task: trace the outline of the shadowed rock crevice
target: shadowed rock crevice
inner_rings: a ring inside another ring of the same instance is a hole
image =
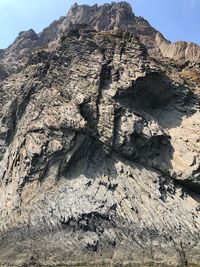
[[[114,98],[120,103],[120,105],[128,109],[145,120],[159,125],[163,132],[163,136],[161,135],[155,136],[151,139],[147,139],[148,131],[143,136],[135,137],[135,149],[140,151],[141,157],[136,157],[139,162],[155,169],[166,175],[168,175],[175,179],[177,179],[185,185],[191,184],[190,189],[195,188],[194,192],[199,192],[197,184],[197,181],[199,176],[198,165],[193,168],[188,166],[191,170],[190,174],[181,174],[174,169],[173,163],[175,155],[174,154],[175,149],[173,143],[171,142],[170,129],[173,131],[174,127],[179,127],[184,120],[184,117],[190,118],[197,112],[198,96],[190,89],[182,84],[174,84],[172,80],[166,75],[162,73],[155,72],[149,73],[133,82],[131,86],[125,90],[121,87]],[[140,133],[144,127],[145,123],[139,125]]]
[[[183,117],[185,114],[190,116],[195,112],[194,108],[196,103],[197,97],[189,88],[183,85],[175,85],[171,79],[163,73],[152,72],[154,73],[149,73],[133,82],[131,87],[125,90],[119,90],[116,96],[116,100],[122,105],[134,111],[137,111],[156,119],[157,120],[157,113],[161,112],[169,107],[181,110],[181,106],[185,108],[177,121],[177,126],[180,124],[181,116]],[[166,128],[174,127],[170,125],[166,125]],[[176,124],[176,122],[173,123]]]

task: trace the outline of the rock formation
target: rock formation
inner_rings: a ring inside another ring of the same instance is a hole
[[[189,43],[179,49],[168,42],[142,18],[134,15],[129,4],[122,2],[89,7],[74,5],[66,16],[55,22],[38,35],[32,30],[21,33],[10,47],[0,52],[0,104],[1,108],[0,135],[0,264],[7,266],[171,266],[197,266],[200,261],[200,222],[199,218],[200,206],[200,115],[199,108],[200,86],[198,53],[194,54]],[[195,45],[195,52],[200,48]]]

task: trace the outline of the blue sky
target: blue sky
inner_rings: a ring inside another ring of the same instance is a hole
[[[154,27],[163,33],[166,38],[172,41],[184,40],[194,42],[200,44],[200,0],[132,0],[128,1],[132,5],[134,13],[138,16],[142,16],[148,20]],[[5,48],[12,42],[20,31],[32,28],[37,32],[40,32],[43,28],[48,26],[53,20],[57,19],[61,16],[66,14],[69,8],[75,1],[65,0],[0,0],[0,48]],[[111,2],[113,1],[93,0],[77,0],[77,4],[101,4],[107,2]]]

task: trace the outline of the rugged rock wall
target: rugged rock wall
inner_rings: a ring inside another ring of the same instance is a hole
[[[193,43],[189,43],[181,41],[173,43],[166,41],[160,33],[157,33],[156,38],[156,43],[160,50],[163,56],[166,57],[176,60],[181,60],[188,61],[186,60],[198,62],[200,61],[200,48],[197,44]]]
[[[17,71],[26,63],[29,57],[34,50],[48,46],[51,47],[58,44],[58,41],[63,35],[67,31],[75,24],[88,24],[96,30],[99,31],[103,31],[125,29],[131,32],[140,39],[141,43],[145,46],[151,56],[155,58],[162,57],[162,56],[176,60],[193,61],[198,62],[200,59],[200,48],[197,44],[182,42],[177,42],[172,44],[168,41],[142,17],[138,17],[134,15],[131,5],[125,2],[116,3],[114,2],[111,4],[105,4],[101,6],[95,5],[91,6],[74,4],[66,15],[51,24],[40,33],[36,34],[32,29],[25,32],[21,32],[13,43],[6,49],[0,51],[0,65],[2,62],[9,73],[13,73]]]
[[[199,135],[200,128],[199,97],[199,88],[200,84],[198,63],[170,60],[160,56],[155,60],[148,52],[153,42],[146,46],[141,32],[140,37],[123,22],[125,16],[135,19],[128,4],[123,3],[89,7],[76,5],[68,12],[76,18],[63,32],[62,37],[56,40],[57,31],[45,30],[51,33],[55,41],[48,46],[26,55],[26,61],[16,73],[10,74],[4,69],[7,64],[1,67],[0,102],[1,107],[0,136],[0,265],[22,266],[41,265],[52,266],[95,265],[118,266],[189,266],[198,265],[200,261],[200,251],[199,236],[200,225],[199,214],[200,210]],[[94,19],[94,25],[75,24],[80,14],[97,14],[101,16],[104,10],[113,10],[114,14],[126,14],[117,16],[122,27],[96,28],[99,18]],[[41,38],[31,31],[19,35],[26,36],[33,44]],[[15,43],[8,48],[13,52],[20,47]],[[8,62],[9,54],[7,49],[4,53],[4,62]],[[66,25],[67,18],[61,18],[62,24]]]

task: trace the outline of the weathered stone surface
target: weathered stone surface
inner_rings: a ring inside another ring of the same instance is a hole
[[[161,33],[157,33],[156,38],[156,42],[163,56],[166,57],[176,60],[192,61],[199,62],[200,60],[200,46],[194,43],[189,43],[182,41],[171,43],[165,40],[162,35],[159,34]]]
[[[168,41],[142,17],[138,17],[134,15],[131,5],[125,2],[121,2],[117,3],[113,2],[113,3],[100,6],[96,5],[91,6],[74,4],[66,15],[55,21],[42,31],[41,33],[37,34],[31,29],[25,32],[21,32],[14,42],[6,49],[0,51],[0,64],[3,63],[6,71],[10,73],[17,72],[27,61],[32,52],[39,48],[49,47],[50,48],[58,45],[59,39],[70,29],[77,24],[85,24],[89,25],[98,31],[107,31],[112,30],[116,31],[120,29],[127,30],[137,36],[146,49],[151,56],[157,58],[162,56],[176,60],[191,61],[199,62],[200,56],[200,48],[197,44],[182,42],[177,42],[173,44]]]
[[[91,7],[74,5],[66,18],[61,18],[64,27],[62,37],[58,40],[60,22],[55,22],[39,36],[32,31],[19,34],[18,40],[23,40],[22,44],[28,42],[41,47],[33,53],[27,52],[25,61],[14,75],[6,71],[7,63],[1,68],[3,73],[0,85],[0,259],[1,265],[28,266],[71,266],[75,265],[138,266],[189,266],[198,265],[200,261],[200,249],[199,238],[200,222],[199,218],[200,184],[199,164],[200,160],[199,142],[200,120],[199,106],[200,84],[198,63],[170,60],[160,56],[156,60],[152,55],[155,34],[154,30],[144,39],[147,22],[134,16],[129,5],[124,3]],[[138,37],[129,24],[133,21],[137,24],[141,31]],[[84,20],[86,15],[92,17],[99,15],[88,26]],[[20,46],[17,40],[9,49],[14,53]],[[10,51],[4,53],[4,62],[8,62]],[[108,22],[107,14],[113,14]],[[148,41],[152,34],[152,41]]]
[[[33,49],[35,49],[38,45],[37,46],[38,41],[38,37],[36,33],[31,29],[32,30],[21,32],[12,44],[6,49],[4,51],[0,56],[1,60],[5,66],[7,66],[10,70],[14,71],[18,66],[23,64],[26,63],[27,59],[30,55]]]

